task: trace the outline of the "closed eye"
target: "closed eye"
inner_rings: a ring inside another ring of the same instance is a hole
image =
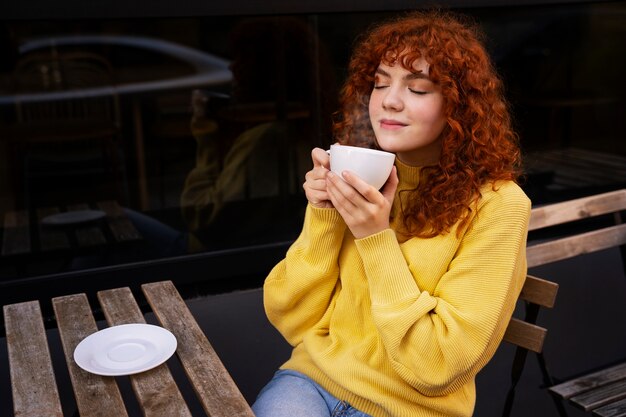
[[[416,90],[409,88],[409,91],[417,95],[424,95],[428,93],[427,91],[417,90]]]

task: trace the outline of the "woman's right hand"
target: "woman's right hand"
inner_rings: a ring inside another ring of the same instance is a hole
[[[303,186],[307,199],[312,206],[319,208],[332,208],[333,206],[327,193],[326,180],[326,176],[329,171],[330,165],[329,155],[326,151],[320,148],[313,148],[312,153],[313,169],[307,172]]]

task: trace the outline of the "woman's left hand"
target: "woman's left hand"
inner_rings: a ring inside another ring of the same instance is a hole
[[[343,172],[343,179],[330,171],[326,178],[328,194],[333,205],[342,217],[356,239],[361,239],[389,228],[389,218],[393,201],[398,184],[397,170],[394,166],[388,179],[380,192],[349,171]]]

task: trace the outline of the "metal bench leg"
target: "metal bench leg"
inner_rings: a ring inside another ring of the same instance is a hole
[[[543,353],[537,353],[536,355],[539,365],[541,371],[543,376],[544,384],[545,388],[555,385],[555,382],[548,370],[545,359]],[[560,417],[567,417],[568,415],[566,411],[563,403],[561,399],[551,393],[549,393],[554,402]]]

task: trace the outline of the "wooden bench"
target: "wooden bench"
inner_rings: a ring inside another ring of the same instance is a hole
[[[512,374],[512,386],[506,401],[503,416],[510,413],[514,396],[515,386],[521,375],[528,350],[536,352],[545,382],[553,396],[560,415],[567,415],[560,399],[567,400],[586,411],[592,411],[599,416],[626,416],[626,362],[561,384],[553,386],[553,379],[547,370],[542,352],[543,344],[547,330],[535,324],[540,307],[553,307],[558,284],[529,276],[519,298],[527,302],[526,317],[522,320],[513,317],[508,327],[504,340],[517,345]],[[527,261],[530,268],[606,249],[620,247],[622,260],[626,272],[626,224],[622,223],[621,212],[626,211],[626,189],[615,191],[534,208],[532,212],[529,227],[529,232],[537,231],[551,227],[603,216],[613,216],[611,224],[534,244],[527,246]]]
[[[129,376],[130,382],[143,416],[166,417],[192,415],[179,387],[181,383],[192,386],[205,414],[212,417],[253,417],[253,413],[178,292],[170,280],[142,285],[142,291],[161,325],[172,332],[178,341],[176,353],[189,382],[176,381],[166,362],[150,370]],[[38,300],[4,306],[4,317],[6,330],[14,410],[16,416],[34,416],[60,417],[64,415],[61,405],[40,308]],[[81,416],[130,416],[115,377],[96,375],[85,371],[75,363],[73,353],[79,342],[98,330],[90,305],[84,293],[52,298],[55,314],[78,411]],[[109,325],[145,323],[144,317],[130,289],[125,287],[98,292],[98,300]]]

